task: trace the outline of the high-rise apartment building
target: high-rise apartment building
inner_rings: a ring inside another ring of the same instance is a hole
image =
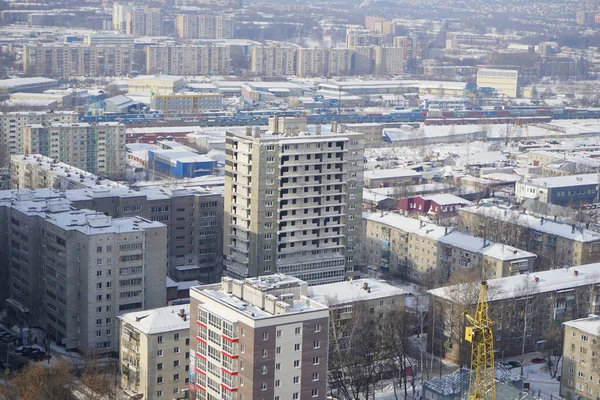
[[[178,14],[175,20],[176,33],[179,38],[190,39],[230,39],[234,37],[235,22],[232,16],[226,15],[217,15],[219,16],[210,15]]]
[[[404,48],[386,47],[377,46],[374,50],[375,60],[375,72],[380,75],[398,75],[403,74],[405,67]]]
[[[184,75],[224,75],[229,73],[231,69],[231,48],[227,46],[199,45],[155,45],[146,47],[146,73],[151,74],[162,73]]]
[[[296,71],[296,48],[292,47],[268,46],[254,46],[251,50],[251,71],[253,74],[270,76],[277,75],[294,75]]]
[[[17,321],[34,326],[42,326],[50,337],[70,350],[108,352],[118,351],[117,316],[124,312],[164,306],[166,297],[166,260],[167,226],[138,217],[117,219],[89,210],[72,210],[69,202],[59,198],[39,201],[29,191],[11,192],[0,200],[0,217],[5,228],[0,236],[3,250],[0,254],[2,264],[7,266],[9,287],[7,305],[8,311]]]
[[[126,164],[125,125],[114,122],[92,124],[84,123],[56,124],[45,125],[35,124],[26,126],[24,130],[24,149],[26,154],[40,154],[92,173],[114,179],[123,179],[125,175]]]
[[[386,35],[382,34],[375,34],[370,32],[358,31],[348,32],[346,36],[346,48],[352,49],[356,47],[373,46],[382,46],[386,44]]]
[[[239,278],[267,275],[277,272],[292,275],[312,284],[340,281],[353,270],[360,245],[363,160],[364,145],[361,134],[351,132],[339,133],[321,133],[319,126],[314,134],[299,131],[292,126],[282,129],[283,121],[273,116],[269,131],[261,132],[259,127],[249,127],[244,131],[227,131],[226,142],[225,214],[224,241],[225,264],[228,275]]]
[[[193,378],[190,387],[194,392],[192,398],[203,399],[249,400],[254,399],[326,399],[326,385],[329,311],[327,307],[307,297],[308,289],[307,284],[293,277],[278,274],[269,276],[239,280],[224,277],[221,283],[190,288],[191,312],[190,337],[195,339],[190,347],[190,366]]]
[[[23,68],[26,75],[53,77],[90,76],[96,77],[101,76],[121,76],[130,74],[132,69],[133,51],[133,46],[116,44],[112,45],[58,44],[41,44],[25,45],[23,51]]]
[[[322,76],[326,75],[326,64],[327,50],[323,48],[302,48],[297,50],[297,59],[296,74],[301,77]]]
[[[63,112],[16,112],[0,113],[0,168],[7,167],[10,162],[10,155],[25,154],[24,141],[24,131],[26,126],[33,124],[62,123],[72,123],[78,121],[78,113],[71,111],[65,111]]]
[[[129,313],[120,316],[120,356],[121,386],[128,398],[135,398],[141,394],[148,399],[186,399],[189,385],[190,368],[189,361],[190,326],[189,313],[189,305],[185,304]]]
[[[344,48],[333,48],[327,50],[327,72],[328,76],[346,76],[351,75],[352,65],[352,50]]]
[[[362,46],[353,48],[352,67],[352,71],[354,75],[369,75],[373,73],[375,64],[374,51],[375,53],[374,47],[370,46]]]

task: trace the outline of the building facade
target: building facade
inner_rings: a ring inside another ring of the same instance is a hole
[[[157,45],[146,47],[146,73],[151,74],[159,73],[185,75],[228,75],[231,69],[231,48],[227,46],[199,45]]]
[[[280,130],[261,132],[259,127],[249,127],[243,131],[227,132],[226,153],[224,252],[227,272],[230,276],[237,277],[268,275],[275,272],[293,275],[312,284],[340,281],[349,273],[353,272],[360,246],[363,160],[364,146],[361,134],[347,132],[323,134],[292,133],[282,134]],[[270,126],[280,126],[275,120]]]
[[[308,289],[307,284],[295,278],[279,274],[241,280],[224,278],[220,284],[209,285],[192,288],[190,309],[192,318],[189,335],[196,338],[190,348],[194,396],[191,398],[240,400],[261,399],[326,399],[329,312],[327,307],[307,297]]]
[[[121,387],[131,399],[142,393],[148,399],[186,399],[189,388],[190,367],[189,358],[190,331],[189,304],[185,304],[128,313],[119,316],[120,326],[120,350],[119,357],[121,376]]]
[[[571,400],[576,399],[592,399],[600,397],[600,379],[596,365],[599,351],[598,344],[600,340],[600,317],[596,315],[563,323],[564,329],[564,337],[560,393],[561,397]]]
[[[8,269],[8,313],[20,322],[33,326],[43,326],[49,336],[67,349],[83,352],[114,353],[119,347],[117,316],[127,311],[140,310],[164,305],[166,300],[166,246],[167,228],[162,224],[139,218],[114,219],[90,210],[71,210],[68,200],[36,201],[29,192],[17,192],[0,203],[0,216],[8,229],[3,238],[7,241],[1,256]]]
[[[166,95],[157,95],[151,98],[151,108],[160,111],[164,114],[192,114],[199,113],[210,110],[221,110],[223,105],[223,97],[221,94],[211,93],[178,93],[180,94]]]

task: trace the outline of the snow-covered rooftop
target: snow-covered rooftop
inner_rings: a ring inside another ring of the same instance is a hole
[[[564,176],[546,177],[526,180],[522,182],[525,185],[555,188],[577,186],[581,186],[598,185],[598,174],[583,174],[581,175],[570,175]]]
[[[590,334],[596,336],[600,336],[600,316],[593,315],[588,317],[570,321],[564,323],[564,325],[571,327]]]
[[[582,286],[600,283],[600,263],[595,263],[569,268],[563,268],[537,272],[534,274],[527,274],[487,280],[488,287],[487,294],[488,301],[494,301],[521,297],[529,294],[551,292],[571,289]],[[463,291],[472,284],[457,284],[459,285],[449,286],[430,290],[427,292],[435,296],[449,300],[453,300],[457,292]]]
[[[421,173],[410,169],[398,168],[392,169],[381,169],[369,171],[364,172],[364,178],[377,179],[393,178],[406,177],[420,177]]]
[[[309,290],[309,297],[318,302],[330,306],[344,304],[364,300],[384,299],[384,298],[407,295],[410,293],[405,290],[392,285],[384,281],[366,278],[364,279],[355,279],[351,281],[346,281],[313,286]],[[368,289],[370,290],[365,289],[365,284]]]
[[[460,209],[459,213],[465,212],[477,214],[498,220],[507,221],[514,224],[532,229],[532,230],[571,240],[585,242],[591,242],[600,241],[600,233],[593,231],[582,226],[575,226],[550,219],[546,219],[504,207],[487,203],[480,203],[480,204],[462,208]]]
[[[190,323],[189,317],[190,307],[188,303],[180,305],[157,308],[149,310],[127,313],[120,316],[118,318],[131,325],[138,330],[147,335],[182,330],[189,331]],[[185,318],[180,315],[180,310],[184,310]]]
[[[433,195],[425,196],[422,199],[432,201],[439,205],[448,205],[459,204],[470,205],[471,202],[460,197],[452,194],[437,194]]]

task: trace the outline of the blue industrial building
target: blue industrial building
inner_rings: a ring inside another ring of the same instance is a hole
[[[217,167],[217,161],[206,156],[180,149],[162,149],[158,150],[150,150],[148,153],[148,167],[158,172],[177,178],[192,178],[206,175],[210,175],[214,173]]]

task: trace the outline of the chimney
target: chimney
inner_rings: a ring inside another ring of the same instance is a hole
[[[448,235],[448,227],[445,227],[445,231],[444,236]]]
[[[517,255],[518,251],[519,250],[514,250],[513,253],[515,255]]]
[[[534,276],[534,279],[537,284],[539,281],[539,277],[538,276]]]
[[[571,225],[572,229],[572,233],[575,233],[576,227],[576,225],[574,224]]]
[[[252,127],[250,126],[246,126],[245,130],[246,136],[252,136]]]
[[[542,226],[544,222],[544,217],[541,217],[540,223],[541,223]]]
[[[422,228],[425,224],[424,221],[420,220],[419,223],[420,221],[420,227],[418,228]]]
[[[260,135],[261,131],[259,126],[255,126],[254,128],[253,126],[253,136],[256,138],[260,138]]]
[[[364,282],[362,288],[363,290],[368,291],[369,287],[368,288],[368,283],[366,282]]]
[[[573,274],[576,276],[578,276],[579,272],[578,270],[573,270]]]

